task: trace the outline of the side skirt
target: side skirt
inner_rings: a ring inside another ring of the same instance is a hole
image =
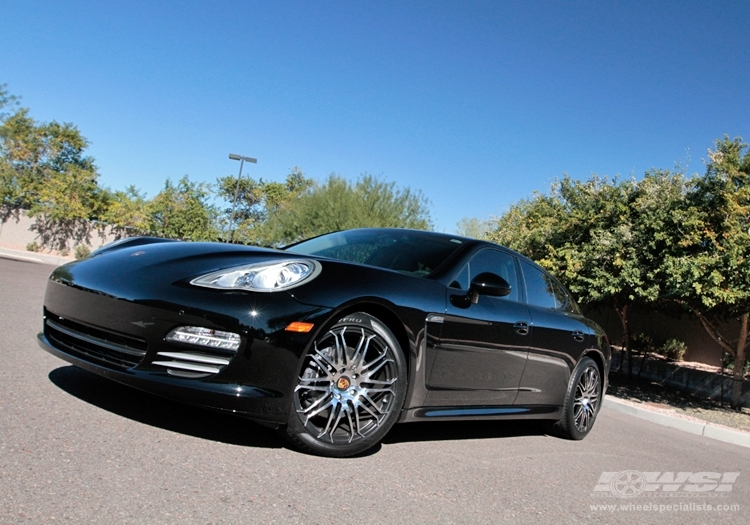
[[[432,420],[486,420],[541,419],[559,420],[562,416],[562,406],[541,405],[523,406],[518,405],[504,406],[484,406],[467,406],[423,407],[404,410],[398,422],[410,422]]]

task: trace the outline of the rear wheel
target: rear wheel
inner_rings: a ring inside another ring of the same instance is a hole
[[[294,389],[291,414],[285,431],[294,444],[306,451],[331,457],[345,457],[366,451],[381,440],[398,418],[405,396],[407,379],[405,359],[396,339],[387,327],[375,318],[365,313],[356,313],[345,316],[326,332],[318,337],[306,355]]]
[[[601,404],[602,381],[598,365],[590,358],[584,357],[576,367],[571,378],[563,409],[563,417],[558,421],[552,424],[551,432],[560,437],[577,440],[583,439],[590,431],[593,426]]]

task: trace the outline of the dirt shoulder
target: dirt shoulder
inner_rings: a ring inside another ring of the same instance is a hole
[[[655,382],[644,380],[633,380],[628,382],[626,378],[617,373],[611,373],[609,378],[610,384],[607,394],[645,408],[675,416],[696,419],[750,433],[750,409],[744,408],[740,411],[733,410],[727,405],[708,399],[666,388]]]

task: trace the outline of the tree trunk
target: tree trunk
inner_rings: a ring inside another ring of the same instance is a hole
[[[743,380],[744,374],[743,374],[746,357],[746,350],[749,327],[748,328],[750,314],[746,313],[740,316],[740,330],[736,342],[726,338],[720,334],[716,325],[699,311],[691,308],[691,310],[698,318],[707,332],[725,351],[729,355],[734,356],[734,365],[730,404],[732,408],[741,409],[741,400]],[[722,359],[722,378],[723,374],[724,359]]]
[[[731,403],[733,409],[741,410],[741,399],[744,374],[745,356],[745,349],[748,336],[748,314],[746,313],[740,317],[741,324],[739,337],[737,341],[734,364],[733,385]]]
[[[628,321],[628,312],[629,306],[627,304],[621,307],[615,304],[615,309],[620,319],[622,327],[622,346],[625,350],[627,358],[627,377],[630,381],[632,377],[632,350],[630,346],[630,335]]]

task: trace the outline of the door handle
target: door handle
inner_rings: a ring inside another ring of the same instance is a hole
[[[572,335],[575,341],[579,342],[583,342],[585,338],[585,335],[583,331],[577,330],[572,333]]]
[[[516,332],[520,335],[527,335],[529,332],[529,327],[528,323],[522,322],[516,322],[513,327]]]

